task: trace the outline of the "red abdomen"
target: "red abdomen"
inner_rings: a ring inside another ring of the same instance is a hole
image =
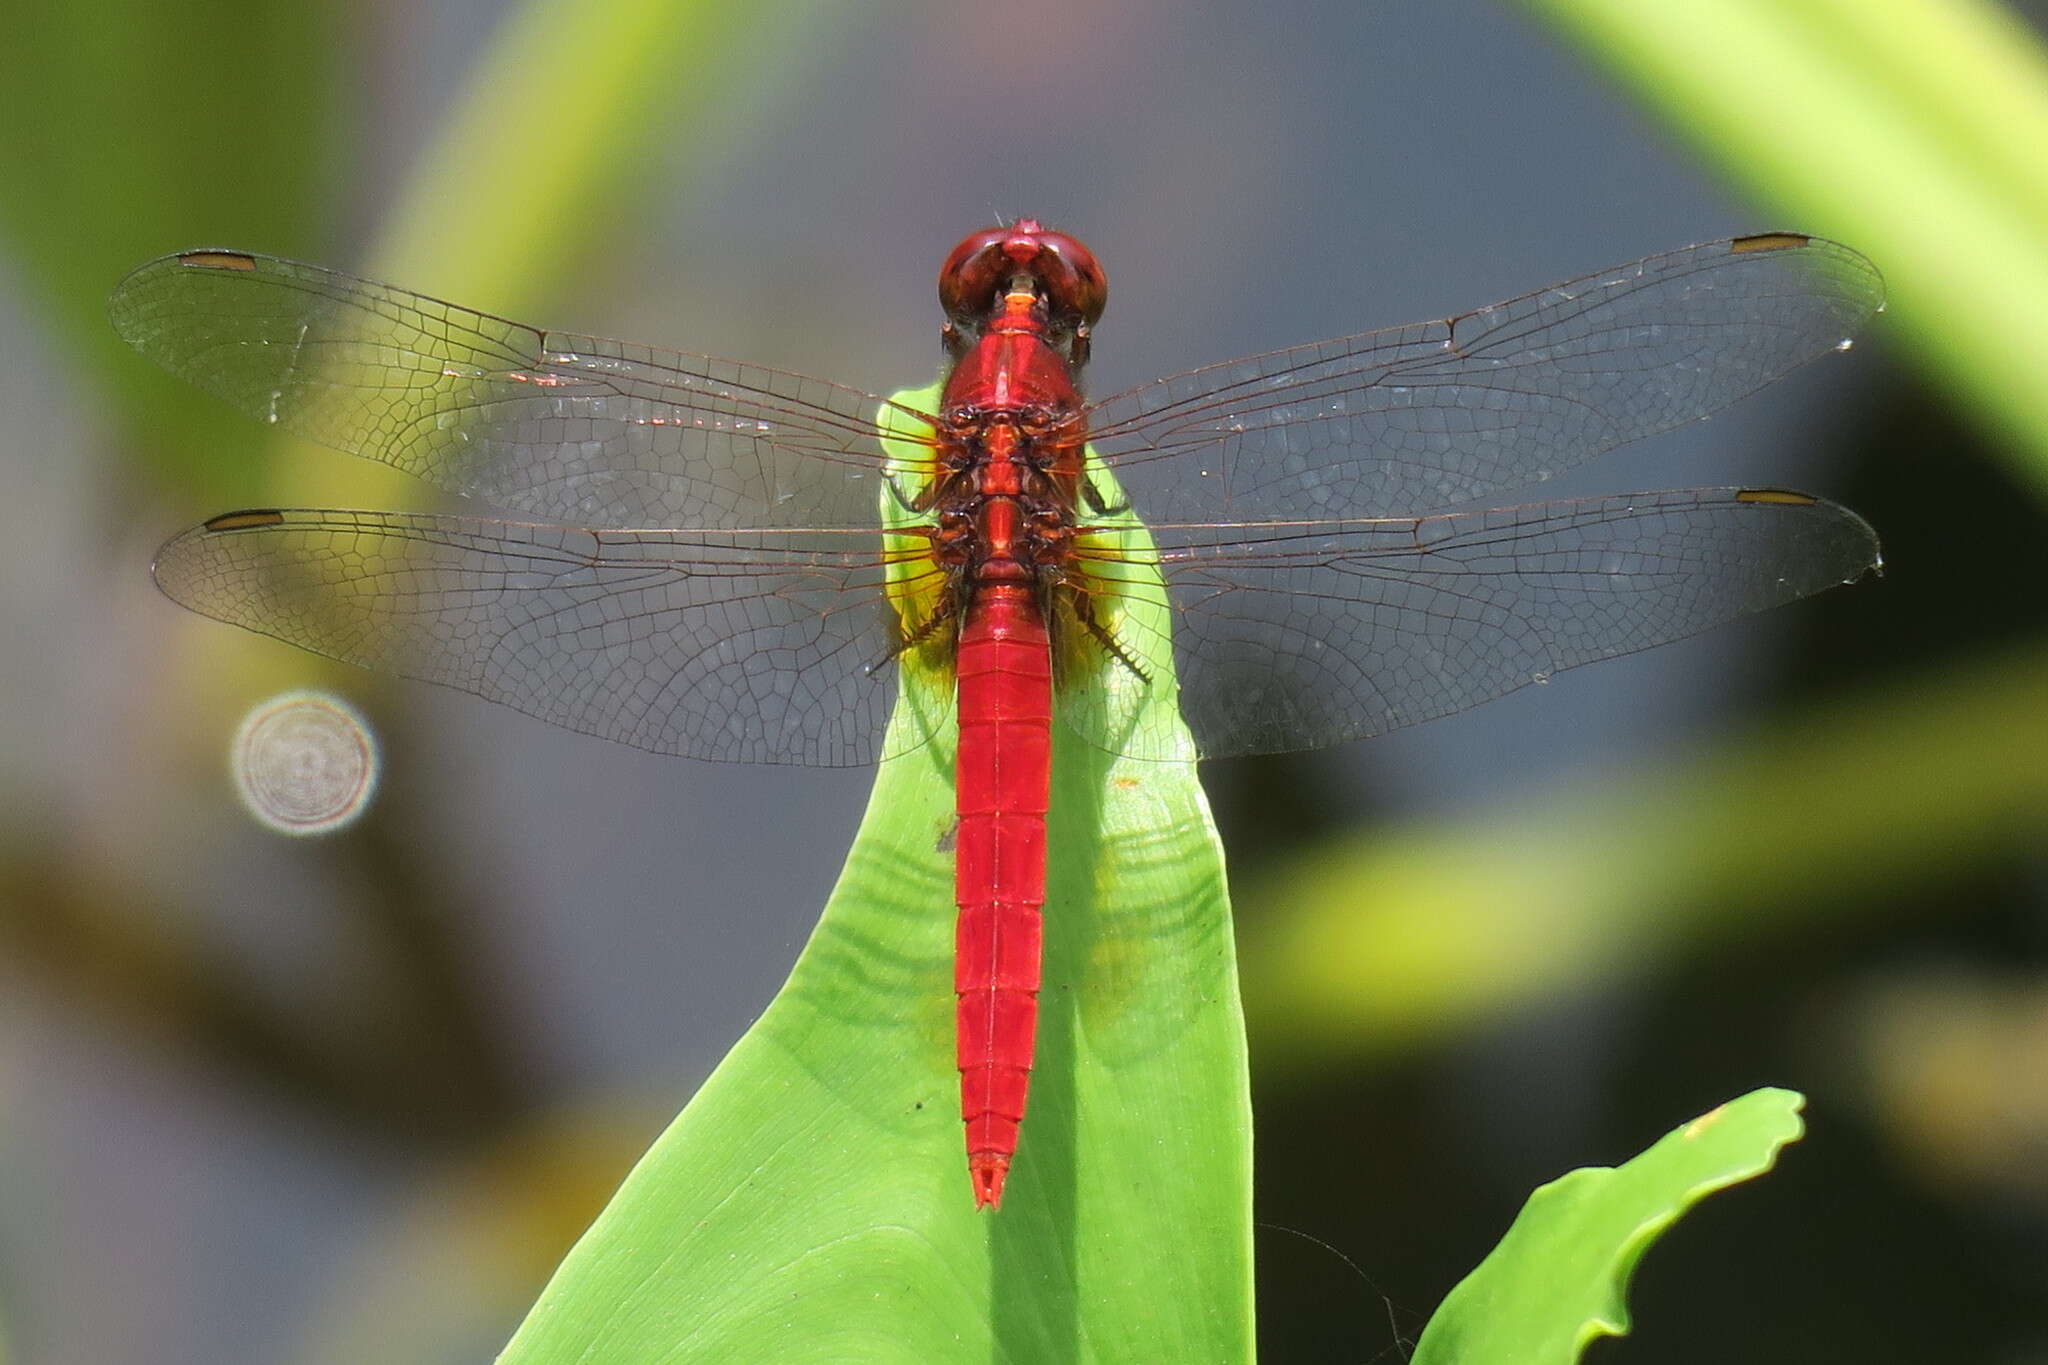
[[[1049,640],[1034,587],[998,581],[978,588],[958,640],[956,664],[959,738],[957,758],[956,937],[957,1049],[970,1173],[977,1207],[998,1205],[1025,1108],[1036,1030],[1046,866],[1046,819],[1050,790],[1052,685]]]

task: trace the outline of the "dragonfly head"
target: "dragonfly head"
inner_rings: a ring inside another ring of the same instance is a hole
[[[1006,307],[1006,297],[1028,291],[1042,308],[1049,342],[1067,348],[1069,363],[1077,367],[1087,360],[1090,330],[1103,312],[1107,294],[1106,275],[1091,251],[1072,236],[1042,227],[1038,221],[1026,218],[1008,227],[993,227],[971,234],[950,253],[939,273],[939,296],[947,319],[942,332],[949,349],[959,355]]]

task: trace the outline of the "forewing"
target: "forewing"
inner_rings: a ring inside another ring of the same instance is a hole
[[[1171,643],[1144,632],[1144,609],[1118,617],[1128,649],[1139,660],[1169,648],[1177,664],[1182,713],[1204,758],[1288,751],[1361,738],[1466,709],[1578,665],[1659,645],[1861,576],[1879,564],[1876,534],[1853,512],[1823,500],[1777,490],[1701,489],[1591,498],[1418,518],[1222,527],[1152,526],[1167,586]],[[1111,661],[1071,684],[1079,700],[1061,714],[1095,744],[1143,757],[1171,756],[1173,737],[1134,721],[1135,707],[1115,701],[1131,671]],[[1141,566],[1083,551],[1083,577],[1101,598],[1152,596]]]
[[[1837,350],[1883,301],[1882,279],[1867,260],[1840,244],[1793,234],[1768,234],[1706,243],[1650,257],[1457,317],[1292,348],[1162,379],[1100,402],[1088,415],[1092,440],[1147,521],[1241,521],[1423,513],[1541,482],[1616,446],[1704,417],[1817,356]]]
[[[165,257],[136,269],[116,289],[109,307],[119,334],[162,366],[257,418],[307,438],[402,469],[436,486],[540,517],[590,524],[744,527],[873,526],[882,465],[874,425],[883,400],[853,389],[766,368],[591,337],[549,332],[323,268],[250,253],[206,250]]]
[[[917,574],[890,576],[879,534],[765,531],[597,531],[439,516],[315,510],[262,510],[220,516],[173,539],[159,551],[154,576],[167,595],[195,611],[347,662],[458,688],[556,724],[655,752],[707,759],[837,766],[873,761],[895,691],[890,660],[899,634],[888,594],[912,590]]]

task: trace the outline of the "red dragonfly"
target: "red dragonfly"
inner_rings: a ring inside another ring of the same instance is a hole
[[[885,728],[899,678],[946,677],[957,694],[957,1047],[972,1192],[977,1207],[998,1205],[1024,1117],[1036,1022],[1053,719],[1105,750],[1151,759],[1242,755],[1333,744],[1458,711],[1576,665],[1641,649],[1858,577],[1879,563],[1875,534],[1854,513],[1818,498],[1774,489],[1708,488],[1482,507],[1477,500],[1549,479],[1598,453],[1711,413],[1847,340],[1883,302],[1878,272],[1853,250],[1803,234],[1755,234],[1662,253],[1469,313],[1215,364],[1089,402],[1077,382],[1106,299],[1105,272],[1081,242],[1027,219],[973,233],[948,256],[938,278],[950,372],[934,412],[794,373],[527,326],[318,267],[232,250],[191,251],[142,265],[113,294],[113,323],[143,353],[261,420],[537,520],[269,508],[220,515],[166,543],[153,569],[165,593],[194,610],[337,658],[457,687],[578,731],[701,760],[860,765],[924,741],[911,727]],[[1175,682],[1186,730],[1154,719]],[[911,433],[912,460],[884,452],[883,434]]]

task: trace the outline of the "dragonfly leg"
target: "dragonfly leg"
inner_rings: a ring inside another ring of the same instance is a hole
[[[894,511],[913,516],[928,513],[935,502],[943,480],[934,479],[916,488],[908,496],[898,481],[902,473],[892,473],[885,476],[882,482],[888,498],[894,505]],[[891,527],[893,531],[908,532],[913,528]]]
[[[1081,496],[1091,511],[1097,514],[1115,516],[1130,513],[1131,505],[1127,497],[1119,499],[1114,502],[1107,498],[1091,478],[1083,478],[1080,488]]]
[[[932,613],[916,626],[905,633],[882,658],[868,665],[866,671],[871,675],[894,662],[903,655],[927,642],[939,628],[957,615],[957,603],[949,594]]]
[[[1152,682],[1151,676],[1122,645],[1112,630],[1096,617],[1091,596],[1084,590],[1076,589],[1070,598],[1074,617],[1097,642],[1138,680],[1148,685]]]

